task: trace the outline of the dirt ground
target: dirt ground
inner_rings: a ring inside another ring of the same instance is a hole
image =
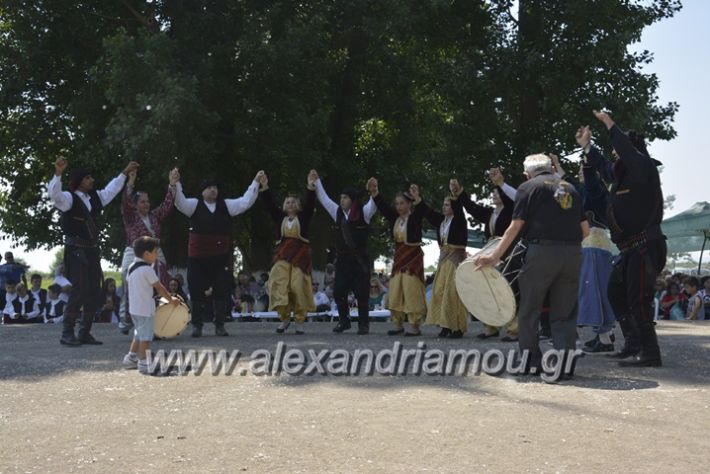
[[[707,472],[710,455],[710,322],[663,322],[658,325],[664,360],[664,368],[623,369],[604,356],[587,356],[578,363],[576,378],[552,386],[535,377],[449,376],[216,376],[148,377],[121,368],[121,360],[129,341],[112,325],[96,325],[94,335],[105,342],[103,346],[62,347],[58,342],[60,328],[49,326],[0,327],[0,472],[493,472]],[[278,340],[299,348],[391,349],[394,339],[385,335],[387,323],[371,323],[372,335],[332,334],[332,323],[308,323],[306,336],[275,335],[275,322],[228,323],[229,338],[215,338],[211,327],[206,327],[206,337],[196,340],[185,334],[173,340],[155,342],[154,349],[240,349],[244,354],[260,348],[273,350]],[[480,328],[476,323],[463,340],[437,340],[435,328],[426,328],[423,338],[398,339],[409,349],[422,339],[429,348],[510,349],[512,344],[473,338]],[[591,335],[586,329],[579,334],[584,341]]]

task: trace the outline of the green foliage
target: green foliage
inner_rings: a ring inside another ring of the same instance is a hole
[[[446,193],[449,176],[457,176],[469,191],[484,193],[486,169],[495,164],[506,165],[515,184],[522,157],[532,151],[570,152],[574,147],[573,133],[580,124],[591,122],[590,108],[607,106],[622,126],[643,130],[650,139],[671,139],[675,133],[670,125],[678,105],[657,103],[658,78],[640,71],[651,59],[651,53],[630,54],[627,47],[638,40],[644,27],[671,15],[681,7],[677,1],[596,0],[592,2],[520,0],[516,19],[511,12],[512,1],[315,0],[310,2],[267,0],[122,1],[44,2],[5,0],[0,10],[0,160],[0,227],[30,248],[62,242],[56,215],[42,194],[57,155],[69,158],[70,167],[90,166],[100,186],[117,174],[130,159],[141,162],[138,187],[147,190],[156,205],[163,197],[169,169],[179,165],[188,195],[196,193],[199,180],[210,176],[222,179],[224,195],[241,195],[259,168],[268,171],[271,186],[281,193],[302,191],[309,168],[317,168],[333,198],[344,184],[362,187],[369,176],[377,176],[386,197],[417,181],[426,199],[437,204]],[[234,221],[234,236],[246,267],[265,268],[270,260],[272,231],[263,208],[259,206]],[[103,256],[117,264],[125,243],[117,204],[104,213]],[[185,260],[187,221],[176,212],[163,226],[168,260],[179,264]],[[312,235],[316,268],[322,266],[333,235],[322,212],[316,214]],[[372,254],[388,252],[387,228],[377,219]]]

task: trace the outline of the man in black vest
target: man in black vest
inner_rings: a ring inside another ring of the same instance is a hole
[[[69,191],[62,191],[61,177],[68,166],[66,159],[60,158],[55,161],[55,175],[48,185],[48,195],[54,206],[61,211],[61,225],[65,238],[65,253],[64,258],[65,274],[73,286],[65,311],[61,344],[69,346],[78,346],[82,344],[101,345],[90,333],[92,322],[101,301],[101,287],[103,275],[100,263],[100,252],[98,247],[99,229],[97,221],[106,205],[122,190],[128,174],[137,169],[139,165],[131,161],[119,176],[115,178],[102,190],[94,190],[94,179],[87,169],[78,169],[73,171],[70,178]],[[81,320],[77,338],[74,333],[74,326],[77,319]]]
[[[192,337],[202,337],[203,322],[214,320],[216,336],[229,336],[223,326],[231,307],[230,293],[233,284],[232,267],[232,242],[231,235],[232,225],[231,218],[248,210],[257,199],[260,179],[266,174],[260,170],[243,196],[236,199],[224,199],[219,196],[219,186],[215,180],[204,180],[200,186],[201,198],[186,198],[183,192],[182,184],[178,181],[175,204],[176,208],[190,219],[187,278],[189,291],[192,303],[192,320],[193,328]]]
[[[619,361],[620,366],[662,366],[662,360],[654,325],[654,287],[656,279],[666,264],[667,248],[660,224],[663,218],[663,196],[658,168],[660,162],[651,158],[647,150],[642,136],[634,132],[624,133],[605,112],[594,111],[594,115],[608,128],[617,160],[611,166],[608,162],[594,163],[602,171],[602,175],[610,177],[613,182],[610,192],[608,219],[612,240],[621,252],[614,266],[609,285],[609,299],[625,338],[624,348],[614,356],[623,359],[639,354],[637,358]]]
[[[340,206],[329,198],[315,170],[311,170],[311,175],[315,178],[316,194],[319,201],[334,221],[336,229],[336,248],[337,258],[335,266],[334,298],[338,308],[339,321],[333,331],[337,333],[350,329],[351,325],[349,314],[348,299],[349,290],[354,293],[358,307],[358,334],[369,334],[369,286],[371,267],[367,246],[369,235],[369,223],[377,209],[372,198],[363,206],[360,199],[361,193],[352,188],[345,188],[340,194]]]

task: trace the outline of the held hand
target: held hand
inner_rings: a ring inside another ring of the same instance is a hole
[[[553,170],[559,174],[560,176],[564,176],[565,172],[561,165],[560,161],[558,156],[554,154],[548,154],[552,162]]]
[[[268,186],[268,176],[264,173],[258,181],[260,185],[261,188],[264,189]]]
[[[137,175],[137,170],[133,170],[128,173],[128,184],[131,188],[132,187],[134,186]]]
[[[124,170],[123,169],[123,174],[127,176],[129,176],[131,172],[136,171],[139,167],[140,166],[137,162],[131,161],[131,163],[130,161]]]
[[[499,167],[494,167],[489,170],[489,176],[492,182],[495,186],[501,186],[504,182],[504,177]]]
[[[61,176],[66,169],[68,165],[67,159],[63,158],[58,158],[55,162],[55,175],[57,176]]]
[[[261,183],[262,182],[262,178],[265,176],[265,172],[263,170],[259,170],[261,171],[258,171],[253,180],[259,183]]]
[[[374,195],[378,194],[379,190],[378,189],[378,182],[376,178],[372,177],[367,181],[367,183],[366,188],[370,195]]]
[[[419,188],[417,184],[411,184],[409,188],[409,193],[413,199],[417,202],[421,199],[420,196],[420,192]]]
[[[597,119],[604,123],[609,130],[614,124],[614,122],[611,118],[606,112],[595,110],[593,110],[593,113]]]
[[[176,167],[171,170],[169,174],[169,185],[174,186],[180,181],[181,177],[178,168]]]
[[[578,129],[575,135],[575,139],[577,144],[581,147],[585,149],[591,142],[592,138],[592,134],[589,125],[587,125]]]
[[[450,179],[449,186],[450,192],[455,196],[459,194],[461,190],[461,186],[457,179]]]
[[[318,172],[314,169],[311,169],[309,172],[309,179],[313,178],[314,182],[320,179]]]
[[[311,170],[308,175],[307,178],[307,186],[309,190],[311,190],[315,189],[315,182],[317,181],[318,177],[317,173],[315,170]]]

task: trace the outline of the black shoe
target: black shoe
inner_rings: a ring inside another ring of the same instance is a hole
[[[421,334],[422,334],[420,330],[417,330],[417,332],[404,332],[404,337],[414,337],[421,336]]]
[[[389,336],[393,336],[400,335],[404,333],[404,328],[400,327],[395,329],[389,330],[387,331],[387,335]]]
[[[101,345],[104,343],[103,342],[96,340],[91,334],[87,334],[87,335],[79,337],[78,340],[80,344],[91,345]]]
[[[439,338],[449,338],[452,333],[452,331],[448,328],[442,328],[440,332],[437,336]]]
[[[73,335],[75,334],[70,334],[66,335],[63,335],[60,340],[60,344],[73,347],[77,347],[81,345],[81,342]]]
[[[338,323],[333,330],[333,332],[337,333],[341,333],[351,328],[351,323],[349,319],[344,319],[346,320],[340,321]]]
[[[191,337],[196,338],[201,337],[202,335],[202,327],[200,326],[195,326],[193,329],[191,336]]]
[[[592,339],[590,340],[585,342],[584,345],[585,348],[592,348],[596,345],[599,340],[599,336],[597,335]]]
[[[624,346],[621,351],[617,352],[613,354],[609,354],[608,357],[618,359],[624,359],[638,355],[641,349],[631,348]]]
[[[601,343],[601,341],[597,341],[593,346],[584,347],[583,351],[586,353],[597,353],[610,352],[614,352],[614,343],[608,344]]]
[[[656,355],[647,355],[641,352],[639,356],[629,360],[623,360],[619,362],[619,367],[662,367],[662,362],[660,354]]]
[[[285,332],[288,328],[290,326],[290,322],[283,324],[276,329],[276,333],[281,334]]]
[[[518,342],[518,338],[517,337],[513,337],[509,335],[507,335],[502,338],[501,337],[501,342]]]
[[[449,339],[458,339],[463,338],[463,332],[459,330],[455,330],[457,331],[452,331],[448,336]]]
[[[224,337],[229,336],[229,335],[226,330],[225,331],[224,325],[220,324],[215,326],[215,335],[218,336]]]
[[[499,332],[493,333],[495,334],[491,334],[485,332],[478,334],[476,337],[483,340],[490,338],[498,337],[499,336]]]
[[[119,330],[122,334],[127,335],[128,335],[131,329],[131,327],[130,325],[126,325],[126,326],[119,327]]]
[[[369,326],[367,326],[359,325],[358,328],[357,334],[360,335],[368,335],[369,333]]]

